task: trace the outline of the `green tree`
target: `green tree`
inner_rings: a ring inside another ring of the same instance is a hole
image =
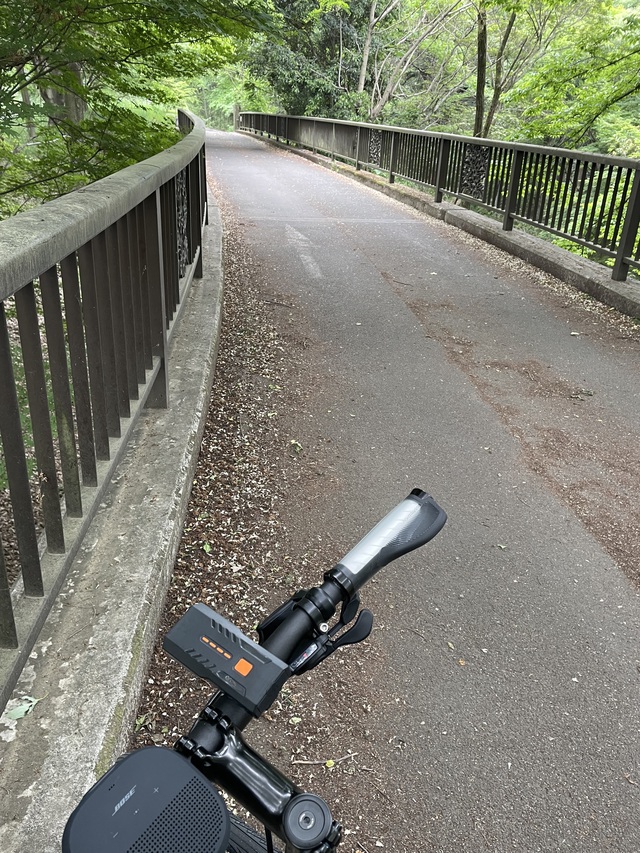
[[[607,0],[591,7],[590,12],[561,34],[534,69],[513,91],[509,101],[521,112],[521,133],[531,140],[568,147],[591,145],[597,138],[597,128],[607,116],[619,115],[625,104],[636,105],[635,95],[640,92],[640,16],[636,10],[637,4],[629,4],[627,9],[617,8]],[[628,120],[633,116],[636,122],[640,116],[631,105],[626,111]]]
[[[369,119],[374,120],[381,118],[385,109],[409,78],[413,70],[420,65],[433,43],[437,41],[448,25],[466,11],[470,4],[459,0],[436,0],[426,3],[421,0],[393,0],[387,8],[391,13],[386,19],[381,15],[374,19],[379,27],[377,42],[375,46],[373,68],[369,71],[370,87],[369,92],[370,100]],[[373,0],[371,9],[375,9],[377,3]],[[361,79],[368,77],[361,72]]]
[[[170,76],[183,77],[225,64],[233,57],[234,42],[270,25],[265,0],[148,0],[144,4],[133,0],[59,0],[54,4],[40,0],[18,0],[12,4],[0,2],[0,197],[20,198],[25,203],[70,189],[77,182],[90,180],[140,158],[165,145],[173,130],[154,107],[173,101],[171,90],[163,81]]]
[[[474,135],[486,137],[490,135],[503,98],[517,83],[536,67],[538,63],[557,42],[559,38],[591,12],[591,7],[601,8],[600,2],[564,0],[481,0],[477,7],[477,80],[475,106]]]
[[[279,39],[263,36],[254,41],[248,57],[248,66],[254,79],[265,79],[269,83],[285,111],[291,114],[312,114],[350,118],[355,116],[344,114],[344,103],[355,90],[359,64],[358,36],[355,21],[363,4],[361,0],[354,0],[349,7],[342,0],[318,4],[315,0],[277,0],[280,28]]]
[[[388,106],[398,94],[425,53],[427,44],[433,43],[444,27],[471,4],[462,0],[366,0],[324,0],[319,5],[313,0],[279,0],[278,7],[282,17],[281,39],[276,42],[264,38],[252,54],[252,73],[265,75],[288,112],[374,120],[381,120]]]
[[[172,81],[172,88],[180,103],[202,117],[208,126],[228,131],[233,129],[233,113],[235,105],[241,105],[244,110],[259,112],[279,112],[281,107],[267,81],[262,77],[253,77],[244,61],[238,61],[215,70],[209,71],[190,80]]]
[[[640,93],[640,2],[624,0],[622,6],[608,0],[357,0],[274,0],[280,23],[280,36],[262,36],[249,48],[248,79],[269,85],[285,112],[384,122],[477,135],[545,142],[568,147],[584,146],[606,151],[637,151],[634,129],[640,122],[635,95]]]

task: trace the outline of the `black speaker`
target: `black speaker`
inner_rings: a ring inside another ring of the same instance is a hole
[[[62,853],[223,853],[227,846],[230,828],[229,816],[223,799],[206,778],[185,758],[172,750],[159,747],[146,747],[124,756],[87,792],[68,820],[62,840]]]

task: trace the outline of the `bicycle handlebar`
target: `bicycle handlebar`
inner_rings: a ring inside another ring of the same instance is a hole
[[[329,574],[349,590],[351,595],[363,586],[379,570],[395,559],[427,543],[441,530],[447,519],[446,513],[429,494],[419,489],[414,489],[405,499],[392,510],[352,549],[348,552]]]
[[[321,585],[300,593],[279,608],[261,624],[261,646],[290,667],[301,653],[313,655],[331,632],[327,624],[342,602],[343,607],[374,574],[393,560],[425,544],[441,530],[446,521],[447,515],[431,496],[419,489],[415,489],[384,517],[334,568],[327,572]],[[220,784],[265,825],[282,838],[288,838],[291,828],[286,818],[287,804],[311,795],[303,794],[282,774],[249,749],[238,733],[251,721],[252,714],[245,699],[234,697],[220,684],[222,692],[214,696],[186,737],[179,741],[176,748],[185,754],[212,780]],[[293,671],[287,668],[273,686],[278,690]],[[229,759],[231,741],[234,745],[233,760]],[[243,773],[244,766],[251,767],[251,774]],[[275,691],[269,691],[269,701],[273,701]],[[340,826],[331,823],[330,816],[327,828]],[[306,806],[316,808],[310,800]],[[333,843],[326,851],[335,849]]]
[[[275,619],[276,624],[261,643],[284,662],[291,663],[303,642],[333,617],[339,604],[351,600],[362,586],[379,570],[395,559],[425,544],[441,530],[447,519],[446,513],[429,494],[419,489],[415,489],[393,509],[343,557],[341,561],[325,574],[322,585],[309,590],[279,618]],[[267,624],[280,613],[280,609],[262,624]]]

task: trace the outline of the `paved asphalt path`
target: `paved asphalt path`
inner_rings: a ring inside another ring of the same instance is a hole
[[[321,532],[350,545],[415,485],[428,489],[448,511],[449,523],[434,543],[398,562],[372,585],[385,662],[372,727],[380,741],[398,820],[382,840],[385,849],[399,851],[640,852],[640,599],[637,586],[626,577],[636,560],[640,475],[640,349],[565,296],[541,288],[519,264],[500,261],[469,238],[324,168],[241,135],[209,133],[208,166],[244,227],[248,246],[274,291],[301,304],[318,353],[313,412],[303,417],[304,441],[318,446],[329,460],[333,486],[289,522],[311,540]]]

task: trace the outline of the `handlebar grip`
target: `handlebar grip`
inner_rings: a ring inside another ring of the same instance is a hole
[[[379,570],[395,559],[425,544],[437,535],[444,525],[447,519],[446,513],[429,494],[419,489],[414,489],[407,497],[384,517],[352,550],[348,552],[329,574],[348,590],[351,595],[359,589]]]

